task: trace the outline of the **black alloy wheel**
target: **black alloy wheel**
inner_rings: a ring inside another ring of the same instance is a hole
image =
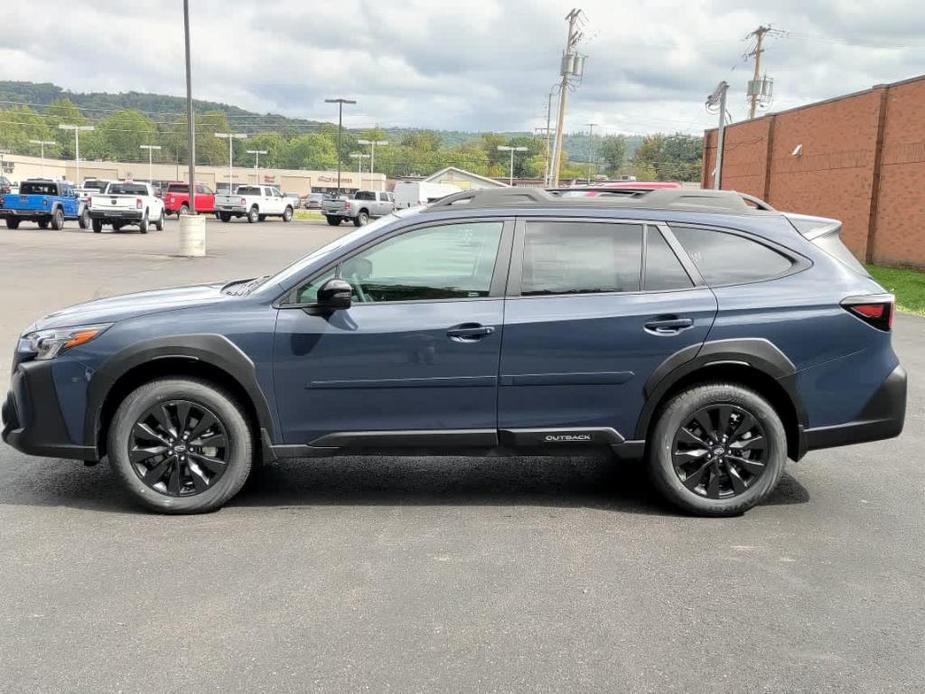
[[[230,449],[225,427],[218,417],[208,407],[190,400],[169,400],[158,403],[144,411],[132,427],[128,445],[129,461],[135,473],[147,487],[163,495],[181,497],[197,495],[213,487],[227,470],[230,456]]]
[[[708,499],[726,499],[742,494],[758,481],[767,470],[768,439],[764,429],[758,419],[742,407],[731,404],[711,404],[696,411],[681,424],[674,437],[671,450],[671,458],[674,470],[682,484],[690,491]]]

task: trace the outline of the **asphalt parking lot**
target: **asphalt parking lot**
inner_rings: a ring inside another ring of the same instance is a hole
[[[602,458],[415,458],[363,457],[285,462],[267,469],[220,513],[193,517],[163,517],[140,512],[126,502],[105,464],[89,469],[76,462],[27,457],[0,444],[0,691],[515,691],[921,691],[925,675],[925,487],[922,480],[925,421],[925,318],[898,315],[893,342],[911,377],[906,432],[896,440],[814,453],[793,465],[769,502],[736,519],[699,519],[678,515],[655,498],[637,469]],[[351,229],[312,222],[222,224],[209,220],[207,259],[178,259],[176,221],[163,232],[100,234],[78,231],[0,230],[0,387],[7,384],[10,352],[18,333],[36,317],[67,304],[127,291],[265,274]]]

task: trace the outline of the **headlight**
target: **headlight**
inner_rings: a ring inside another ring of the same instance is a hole
[[[49,329],[36,331],[25,334],[19,340],[18,351],[34,354],[36,360],[46,360],[51,359],[71,348],[88,343],[104,332],[112,324],[97,324],[67,328]]]

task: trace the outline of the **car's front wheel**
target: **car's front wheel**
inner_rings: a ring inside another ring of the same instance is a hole
[[[91,224],[91,220],[89,212],[87,209],[84,209],[80,215],[78,219],[78,225],[80,229],[86,229],[90,228]]]
[[[192,379],[171,378],[154,381],[141,386],[128,395],[118,408],[111,424],[108,439],[108,454],[111,466],[134,500],[151,509],[164,513],[202,513],[220,508],[240,490],[250,474],[253,454],[252,434],[239,404],[227,393],[208,382]]]
[[[288,206],[287,206],[283,213],[282,217],[283,221],[287,223],[291,221],[293,217],[293,208]]]
[[[661,412],[648,445],[649,468],[655,485],[670,502],[687,511],[704,516],[727,516],[740,514],[766,498],[776,486],[783,472],[787,456],[786,432],[780,418],[769,402],[753,391],[735,384],[716,383],[696,386],[676,395]]]

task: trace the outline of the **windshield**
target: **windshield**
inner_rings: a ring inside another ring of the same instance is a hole
[[[266,284],[274,283],[285,287],[289,282],[300,277],[306,267],[344,247],[398,220],[419,214],[422,208],[418,207],[402,210],[389,214],[334,240],[330,243],[302,257],[275,275],[267,278]]]

